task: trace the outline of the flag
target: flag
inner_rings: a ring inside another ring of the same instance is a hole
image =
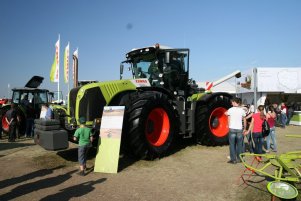
[[[78,48],[74,51],[73,56],[75,56],[78,59]],[[75,64],[73,63],[73,81],[75,79]],[[75,62],[73,61],[73,62]]]
[[[68,83],[69,79],[69,41],[68,44],[65,49],[64,56],[64,79],[65,83]]]
[[[51,68],[50,75],[50,81],[53,82],[59,82],[59,58],[60,44],[60,40],[59,38],[55,45],[55,50],[56,48],[55,52],[54,61]]]

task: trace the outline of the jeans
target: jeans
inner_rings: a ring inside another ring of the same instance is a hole
[[[34,119],[30,118],[29,117],[26,121],[26,137],[33,137],[32,134],[33,133],[32,130],[33,132]]]
[[[266,137],[267,149],[268,150],[270,150],[271,146],[270,145],[270,141],[272,138],[273,146],[273,151],[277,151],[277,144],[275,131],[275,127],[271,127],[273,128],[270,128],[270,134]]]
[[[248,143],[249,147],[249,151],[250,153],[254,153],[254,145],[252,140],[252,136],[251,133],[247,134],[246,136]]]
[[[235,161],[240,160],[239,155],[242,153],[243,149],[243,136],[242,129],[230,129],[229,134],[229,141],[230,157],[231,161]]]
[[[17,124],[14,120],[9,126],[9,136],[8,141],[11,141],[9,142],[14,141],[15,141],[16,138]]]
[[[281,123],[284,128],[287,122],[287,115],[283,113],[281,113]]]
[[[78,148],[78,158],[79,164],[85,166],[86,164],[87,157],[90,146],[90,144],[86,145],[80,146]]]
[[[263,153],[262,148],[263,144],[263,140],[262,133],[261,132],[255,133],[257,132],[253,133],[252,134],[253,140],[255,145],[254,152],[256,154],[261,154]]]
[[[293,112],[288,111],[287,120],[286,126],[287,124],[288,126],[293,115]]]

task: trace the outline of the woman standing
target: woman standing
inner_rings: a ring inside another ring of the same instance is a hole
[[[274,108],[272,105],[268,107],[269,110],[266,116],[267,118],[268,123],[270,127],[270,132],[268,136],[266,138],[267,145],[266,152],[269,153],[270,151],[271,146],[270,145],[270,141],[272,138],[273,146],[273,152],[277,152],[277,146],[275,130],[276,116],[276,114],[274,110]]]
[[[246,131],[248,135],[252,130],[252,137],[255,146],[254,151],[255,154],[262,154],[263,139],[262,132],[262,124],[264,120],[266,117],[264,113],[264,107],[263,105],[259,105],[257,109],[257,112],[252,115],[252,118],[248,131]],[[259,159],[258,157],[257,159]]]

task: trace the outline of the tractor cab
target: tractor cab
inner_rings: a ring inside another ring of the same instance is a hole
[[[35,117],[39,118],[42,105],[47,103],[47,104],[51,103],[54,98],[54,93],[50,92],[46,89],[42,89],[38,88],[42,82],[44,78],[39,76],[33,76],[27,83],[24,87],[17,88],[13,88],[12,90],[12,94],[11,101],[12,102],[18,105],[17,112],[20,120],[19,133],[24,134],[26,126],[26,121],[25,121],[27,113],[28,106],[31,105],[34,111]],[[8,132],[9,126],[5,120],[5,114],[10,108],[11,106],[12,105],[8,104],[2,107],[0,112],[3,114],[2,119],[2,127],[4,131],[4,132]]]
[[[175,94],[179,93],[184,94],[187,88],[188,77],[189,71],[189,49],[174,49],[166,47],[161,46],[157,43],[155,46],[137,49],[135,49],[126,54],[127,60],[121,63],[120,74],[120,78],[123,79],[123,74],[124,64],[129,64],[128,68],[132,73],[132,78],[135,79],[147,78],[153,87],[161,87],[166,89],[170,91]]]
[[[42,104],[49,103],[51,99],[51,95],[47,89],[40,89],[38,88],[41,84],[44,78],[40,76],[33,76],[25,85],[25,87],[21,88],[16,88],[12,89],[13,94],[12,95],[12,102],[13,102],[19,105],[19,107],[25,107],[29,104],[31,104],[36,112],[36,115],[39,115],[40,110]]]
[[[38,114],[41,108],[41,105],[50,102],[52,94],[46,89],[41,89],[23,88],[15,88],[11,90],[13,91],[12,98],[12,102],[13,102],[19,105],[20,107],[23,106],[23,107],[29,105],[27,104],[31,104],[37,113]]]

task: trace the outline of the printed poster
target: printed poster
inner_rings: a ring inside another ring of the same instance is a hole
[[[117,173],[118,171],[119,156],[121,140],[122,129],[124,113],[125,106],[105,106],[103,112],[101,121],[100,136],[98,143],[98,148],[96,157],[95,161],[94,172],[111,173]]]

